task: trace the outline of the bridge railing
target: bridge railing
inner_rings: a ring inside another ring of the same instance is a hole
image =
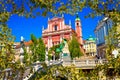
[[[61,65],[62,65],[63,61],[58,60],[60,61],[54,60],[56,61],[52,60],[54,61],[48,61],[47,66],[49,68],[53,65],[58,65],[56,66]],[[41,67],[36,70],[38,71],[36,71],[28,78],[26,79],[32,79],[30,78],[35,77],[34,73],[38,72],[44,69],[42,68],[44,67]],[[25,78],[24,80],[26,80]]]
[[[42,64],[46,62],[35,62],[37,63],[33,63],[31,66],[27,67],[26,68],[23,75],[23,80],[28,80],[33,74],[34,76],[34,71],[35,72],[39,70],[42,69]],[[13,79],[12,73],[13,75],[13,70],[11,68],[7,68],[7,69],[0,71],[0,80],[9,80],[11,76],[13,80],[19,80],[20,74],[19,76],[19,71],[16,71],[15,75],[16,74]],[[57,65],[62,64],[62,61],[48,61],[47,66],[48,64],[48,67],[53,65]],[[31,72],[30,71],[32,66],[33,73],[29,73]]]
[[[6,80],[11,77],[12,77],[12,69],[10,68],[8,68],[2,71],[0,71],[0,80]]]
[[[69,65],[74,64],[76,66],[97,66],[95,65],[99,64],[97,65],[107,63],[107,60],[105,59],[90,59],[86,60],[78,60],[64,61],[63,64],[65,66],[71,66]]]

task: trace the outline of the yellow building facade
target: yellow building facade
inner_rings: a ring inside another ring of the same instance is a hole
[[[91,35],[84,43],[85,54],[88,56],[95,56],[96,54],[96,42],[95,37],[94,39]]]

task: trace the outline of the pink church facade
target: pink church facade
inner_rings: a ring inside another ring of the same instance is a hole
[[[80,48],[82,48],[83,44],[82,35],[82,31],[80,19],[78,19],[78,16],[75,21],[76,30],[73,30],[71,24],[70,20],[69,23],[69,25],[66,25],[64,21],[64,18],[62,17],[55,17],[50,20],[48,20],[48,24],[47,29],[43,29],[42,32],[42,38],[44,42],[47,49],[49,50],[51,46],[52,47],[53,46],[61,43],[63,38],[67,39],[68,40],[72,39],[72,34],[75,33],[77,34],[77,38],[80,44]]]

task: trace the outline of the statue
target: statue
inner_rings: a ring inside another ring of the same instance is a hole
[[[63,53],[68,54],[66,53],[70,53],[69,52],[67,41],[66,39],[63,39],[63,41],[60,45],[58,49],[57,47],[55,53],[60,53],[60,59],[63,60]]]
[[[63,53],[71,53],[69,51],[67,42],[66,41],[64,42],[65,44],[62,50]]]
[[[57,47],[55,52],[59,52],[57,53],[62,52],[63,52],[62,49],[64,48],[66,41],[66,39],[63,39],[63,42],[61,43],[59,48],[58,49]]]

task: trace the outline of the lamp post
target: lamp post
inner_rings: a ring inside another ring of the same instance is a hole
[[[24,48],[23,50],[24,44],[24,40],[23,36],[21,36],[20,47],[20,64],[21,64],[18,76],[18,78],[22,80],[23,78],[23,66],[24,54]]]
[[[23,64],[24,54],[23,56],[24,52],[23,48],[21,48],[20,51],[20,61],[21,65]]]
[[[21,48],[20,49],[20,61],[21,65],[23,65],[24,55],[24,49],[23,51],[24,44],[24,40],[23,36],[21,36],[21,40],[20,44]]]
[[[48,63],[48,49],[46,48],[45,53],[46,51],[45,57],[45,61],[47,65]]]

